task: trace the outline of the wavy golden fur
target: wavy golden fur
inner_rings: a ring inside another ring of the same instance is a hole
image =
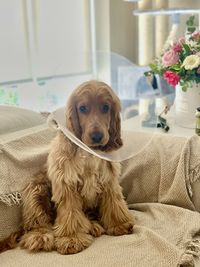
[[[23,234],[20,240],[20,246],[33,251],[43,250],[47,251],[56,250],[62,254],[71,254],[79,252],[88,247],[93,242],[93,237],[97,237],[104,233],[111,235],[120,235],[133,233],[133,219],[130,214],[122,194],[122,190],[119,184],[118,180],[120,173],[120,164],[106,161],[96,157],[84,151],[73,143],[60,131],[52,142],[47,164],[47,175],[40,175],[28,185],[24,192],[23,205]],[[81,85],[74,91],[69,100],[66,109],[66,127],[91,148],[103,151],[109,151],[117,149],[123,144],[120,135],[120,102],[118,98],[107,84],[97,81],[89,81]],[[0,242],[0,251],[3,246]]]

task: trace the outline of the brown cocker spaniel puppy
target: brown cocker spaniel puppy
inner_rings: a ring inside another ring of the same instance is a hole
[[[23,203],[24,233],[20,240],[20,246],[34,251],[43,250],[50,251],[54,249],[63,254],[71,254],[79,252],[88,247],[92,243],[93,238],[105,233],[109,235],[120,235],[133,233],[133,219],[124,200],[118,180],[120,173],[120,164],[106,161],[92,155],[73,144],[60,130],[52,143],[47,163],[47,178],[43,175],[39,175],[25,190]],[[66,110],[66,126],[74,135],[91,148],[106,152],[118,149],[122,146],[122,141],[120,135],[120,103],[118,98],[107,84],[97,81],[90,81],[82,84],[72,94],[68,102]],[[16,240],[18,236],[13,235],[12,239]],[[48,194],[52,195],[51,202]]]

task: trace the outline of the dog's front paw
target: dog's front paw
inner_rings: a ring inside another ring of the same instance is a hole
[[[43,231],[37,230],[33,230],[29,232],[28,232],[22,236],[22,237],[19,244],[21,248],[27,249],[31,251],[52,251],[54,247],[54,237],[51,231],[46,230],[48,231],[41,230]]]
[[[90,232],[92,236],[97,237],[98,237],[105,233],[105,231],[103,227],[97,222],[96,221],[92,221],[91,226]]]
[[[79,233],[75,235],[77,236],[73,236],[67,237],[68,236],[60,237],[56,237],[55,240],[55,246],[57,251],[61,254],[74,254],[79,252],[83,250],[88,247],[92,243],[93,239],[93,238],[91,235],[83,233]]]
[[[133,226],[134,226],[133,222],[129,221],[131,222],[128,222],[115,226],[108,228],[106,232],[108,235],[112,235],[117,236],[121,235],[132,234],[133,232]]]

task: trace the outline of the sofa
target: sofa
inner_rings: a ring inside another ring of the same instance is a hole
[[[200,266],[198,259],[200,252],[200,151],[200,140],[198,136],[193,136],[189,139],[156,133],[144,149],[130,158],[122,162],[122,172],[120,180],[124,195],[130,210],[135,219],[134,231],[132,235],[116,236],[103,235],[95,239],[90,247],[75,255],[60,255],[55,251],[34,253],[18,248],[0,253],[0,266],[5,267],[51,266],[66,267],[101,267],[131,267],[138,266],[145,267]],[[35,173],[41,169],[46,160],[50,143],[56,133],[55,129],[48,128],[45,115],[15,107],[0,106],[0,230],[0,241],[19,228],[21,221],[21,191]],[[133,143],[148,139],[148,133],[139,132],[138,136],[134,133]]]

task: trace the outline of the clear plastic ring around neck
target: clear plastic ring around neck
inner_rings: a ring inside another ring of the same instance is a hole
[[[121,101],[121,134],[124,145],[115,151],[109,152],[105,152],[94,148],[87,145],[66,127],[65,107],[64,102],[62,107],[52,112],[48,120],[50,125],[55,125],[55,124],[51,122],[56,122],[57,128],[61,130],[70,140],[87,152],[108,161],[119,162],[132,158],[139,153],[148,145],[149,145],[155,133],[161,131],[161,129],[158,130],[158,116],[170,102],[171,92],[171,88],[167,88],[167,85],[162,81],[155,77],[148,78],[143,74],[150,69],[147,67],[142,67],[138,66],[122,56],[115,53],[110,53],[103,51],[99,51],[93,56],[88,56],[88,64],[92,67],[92,71],[88,74],[87,79],[82,78],[77,82],[77,86],[82,82],[89,80],[95,80],[102,81],[109,85]],[[65,68],[61,66],[57,70],[55,75],[54,84],[54,88],[62,88],[63,93],[66,87],[66,96],[62,98],[66,100],[76,87],[72,89],[70,93],[67,89],[67,79],[58,79],[58,73]]]

